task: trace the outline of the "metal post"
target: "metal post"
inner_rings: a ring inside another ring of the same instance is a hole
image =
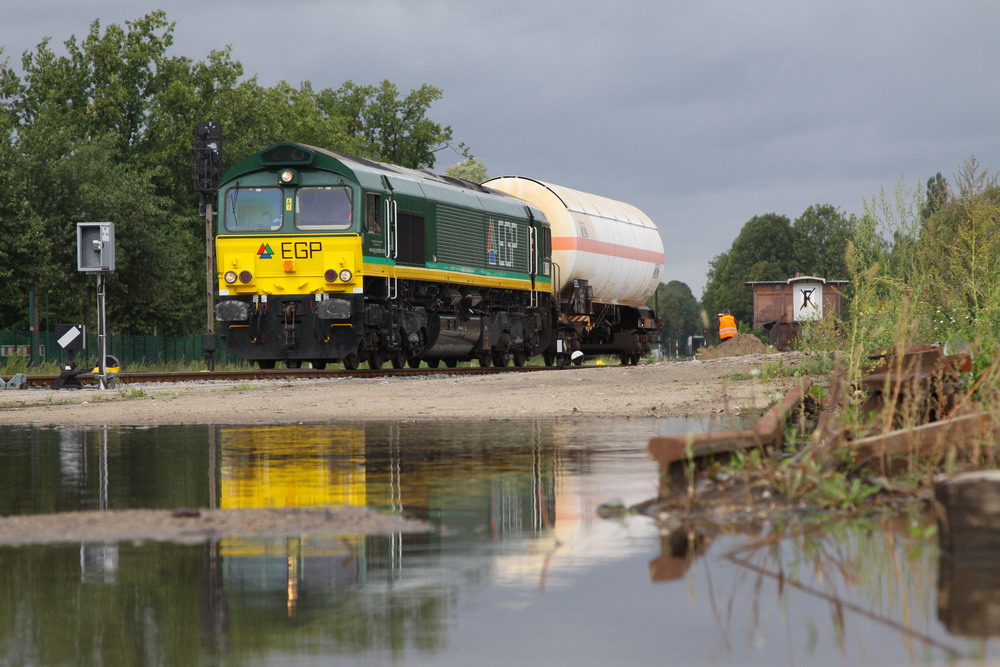
[[[38,306],[37,295],[34,288],[29,290],[29,319],[30,341],[30,366],[35,367],[40,363],[40,347],[39,324]]]
[[[206,277],[207,299],[207,333],[214,333],[214,285],[213,236],[212,220],[213,216],[213,207],[212,203],[208,203],[205,208],[206,212],[205,218],[206,246]]]
[[[206,273],[207,305],[207,332],[206,337],[211,339],[212,345],[206,345],[203,338],[203,352],[208,371],[214,371],[215,340],[214,313],[214,292],[215,272],[213,246],[213,205],[210,201],[205,207]]]
[[[106,284],[105,273],[101,272],[98,276],[97,296],[98,300],[97,308],[99,351],[99,388],[103,390],[107,389],[106,348]]]

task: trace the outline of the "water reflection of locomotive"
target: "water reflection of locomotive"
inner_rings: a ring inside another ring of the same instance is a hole
[[[618,355],[624,363],[634,363],[649,351],[660,324],[644,303],[657,285],[664,255],[656,227],[640,210],[623,203],[524,178],[503,176],[480,185],[292,143],[279,143],[233,165],[220,184],[216,246],[220,298],[215,310],[229,351],[267,368],[280,361],[293,368],[308,360],[316,368],[340,360],[350,369],[365,361],[372,367],[446,363],[477,359],[481,365],[521,363],[540,353],[548,365],[575,352]]]

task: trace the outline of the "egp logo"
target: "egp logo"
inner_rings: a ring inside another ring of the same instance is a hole
[[[270,246],[266,243],[262,243],[260,247],[257,252],[258,257],[261,259],[271,259],[274,253]]]
[[[514,252],[518,245],[518,232],[516,223],[500,220],[489,219],[488,223],[487,238],[487,264],[508,267],[514,267]]]

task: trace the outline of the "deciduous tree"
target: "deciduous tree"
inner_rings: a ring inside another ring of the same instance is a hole
[[[479,184],[489,179],[486,165],[482,160],[471,155],[469,158],[446,168],[445,175],[453,178],[457,178]]]
[[[327,115],[347,117],[347,135],[360,138],[364,154],[368,157],[412,168],[432,167],[435,162],[435,153],[452,141],[452,128],[433,122],[427,116],[431,104],[441,98],[443,91],[426,83],[402,96],[394,83],[386,80],[377,85],[361,85],[348,81],[336,90],[325,89],[319,93],[319,106]]]
[[[830,279],[847,279],[846,251],[852,228],[852,222],[846,215],[831,205],[814,205],[807,208],[795,221],[792,227],[793,261],[795,270],[804,274]]]
[[[105,27],[95,20],[83,38],[69,37],[58,54],[47,38],[22,56],[20,74],[0,61],[0,216],[5,237],[17,236],[18,243],[0,247],[1,304],[8,304],[30,279],[50,293],[52,310],[65,320],[76,320],[93,293],[92,284],[75,274],[75,222],[108,220],[116,223],[117,270],[108,287],[109,322],[121,333],[189,334],[201,329],[204,313],[203,225],[192,186],[193,127],[201,120],[219,121],[224,130],[224,162],[230,165],[272,143],[286,139],[413,167],[432,167],[436,151],[452,141],[452,130],[428,118],[430,105],[441,97],[441,90],[425,84],[403,96],[389,80],[372,87],[347,82],[340,89],[315,92],[309,82],[262,87],[255,77],[245,78],[242,65],[232,59],[229,47],[211,51],[203,62],[172,54],[174,25],[163,11],[154,11],[136,20]],[[19,311],[5,311],[7,322],[23,317]]]
[[[702,328],[701,317],[701,307],[686,283],[674,280],[667,283],[660,283],[657,287],[655,294],[647,301],[647,306],[652,309],[663,323],[662,339],[683,339],[690,335],[700,332]]]

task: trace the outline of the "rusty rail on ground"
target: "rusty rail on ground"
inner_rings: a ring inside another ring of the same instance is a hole
[[[660,477],[659,496],[664,499],[677,491],[676,476],[671,474],[671,469],[676,469],[678,463],[688,463],[714,455],[732,453],[740,450],[777,444],[781,443],[785,424],[796,409],[803,403],[812,385],[812,380],[807,378],[787,393],[784,398],[773,406],[754,424],[753,428],[740,431],[724,431],[652,438],[648,445],[648,453],[660,463]]]

